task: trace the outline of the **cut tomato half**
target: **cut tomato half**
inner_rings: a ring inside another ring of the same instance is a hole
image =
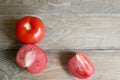
[[[45,67],[47,63],[47,56],[45,52],[46,51],[44,51],[40,48],[32,44],[27,44],[23,46],[18,50],[16,57],[16,61],[19,66],[25,69],[34,74],[41,72]]]
[[[88,58],[83,52],[78,52],[76,55],[71,58],[68,62],[68,68],[71,74],[73,74],[75,77],[83,79],[89,78],[92,74],[93,76],[94,71],[94,67],[92,63]]]

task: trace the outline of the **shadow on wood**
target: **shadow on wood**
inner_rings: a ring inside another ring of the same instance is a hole
[[[9,17],[9,18],[4,20],[3,23],[2,31],[4,35],[5,34],[6,37],[9,37],[7,38],[8,40],[7,41],[9,42],[9,46],[8,44],[9,49],[17,48],[21,46],[21,43],[16,39],[15,34],[15,25],[17,21],[18,20],[14,17]],[[16,46],[17,46],[17,47],[16,48]]]
[[[62,68],[69,74],[70,74],[67,66],[68,64],[69,59],[75,55],[75,52],[71,51],[60,51],[59,54],[60,54],[59,58]]]

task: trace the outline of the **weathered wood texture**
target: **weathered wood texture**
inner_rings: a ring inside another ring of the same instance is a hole
[[[46,31],[45,38],[44,36],[43,40],[38,43],[38,47],[39,46],[45,49],[120,49],[120,17],[90,17],[72,16],[53,16],[47,15],[49,16],[39,15],[35,15],[42,19],[45,25]],[[21,45],[16,39],[15,36],[14,30],[16,21],[21,17],[25,15],[20,16],[14,15],[16,16],[0,16],[0,35],[1,33],[0,40],[0,48],[4,49],[17,48]]]
[[[95,66],[95,74],[89,79],[87,80],[120,80],[120,25],[120,12],[120,5],[119,7],[120,0],[0,0],[0,80],[78,80],[71,75],[70,75],[67,69],[67,62],[69,58],[73,55],[71,51],[73,50],[76,51],[82,50],[86,52],[88,56],[94,64]],[[45,25],[46,31],[45,38],[36,45],[48,51],[47,52],[49,61],[47,66],[43,73],[37,75],[33,75],[21,69],[16,65],[15,60],[15,55],[17,50],[22,44],[16,40],[14,30],[17,20],[26,15],[32,15],[40,17],[43,21]],[[108,17],[102,17],[104,16],[110,16]],[[110,17],[113,16],[115,17]],[[68,50],[70,51],[65,51]]]
[[[101,16],[101,15],[106,16],[120,16],[120,8],[119,3],[120,5],[120,0],[0,0],[0,14],[9,14],[7,15],[14,14],[12,15],[17,14],[35,14],[39,13],[44,14],[51,14],[56,15],[61,14],[59,15],[65,14],[69,15],[73,14],[74,15],[78,14],[83,16],[84,15],[88,16],[92,15]]]
[[[79,80],[72,76],[68,71],[67,66],[67,62],[70,57],[74,54],[73,50],[48,50],[46,51],[48,55],[48,59],[49,59],[46,69],[42,73],[35,75],[33,75],[24,70],[20,69],[16,64],[15,61],[15,57],[16,51],[12,51],[8,50],[9,51],[0,51],[0,80]],[[89,79],[87,80],[120,80],[120,50],[102,50],[98,51],[93,50],[89,51],[84,51],[92,61],[94,63],[95,67],[95,74]]]

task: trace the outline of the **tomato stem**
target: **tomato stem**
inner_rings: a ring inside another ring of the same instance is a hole
[[[28,22],[27,24],[26,22],[25,27],[27,30],[31,30],[32,27],[31,26]]]

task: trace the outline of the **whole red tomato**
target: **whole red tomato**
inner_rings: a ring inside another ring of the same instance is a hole
[[[46,65],[48,60],[47,57],[46,53],[40,48],[32,44],[27,44],[23,46],[18,50],[16,57],[16,61],[19,66],[29,71],[30,73],[35,74],[39,73],[44,69]]]
[[[16,36],[18,40],[24,43],[30,43],[28,44],[35,43],[36,43],[41,40],[44,35],[45,31],[44,24],[43,23],[39,18],[31,16],[27,16],[22,18],[17,22],[15,30]]]
[[[85,79],[91,77],[89,76],[93,75],[94,71],[94,67],[92,63],[88,58],[83,52],[78,52],[76,55],[71,58],[68,62],[68,68],[70,72],[71,73],[76,77],[81,79]]]

